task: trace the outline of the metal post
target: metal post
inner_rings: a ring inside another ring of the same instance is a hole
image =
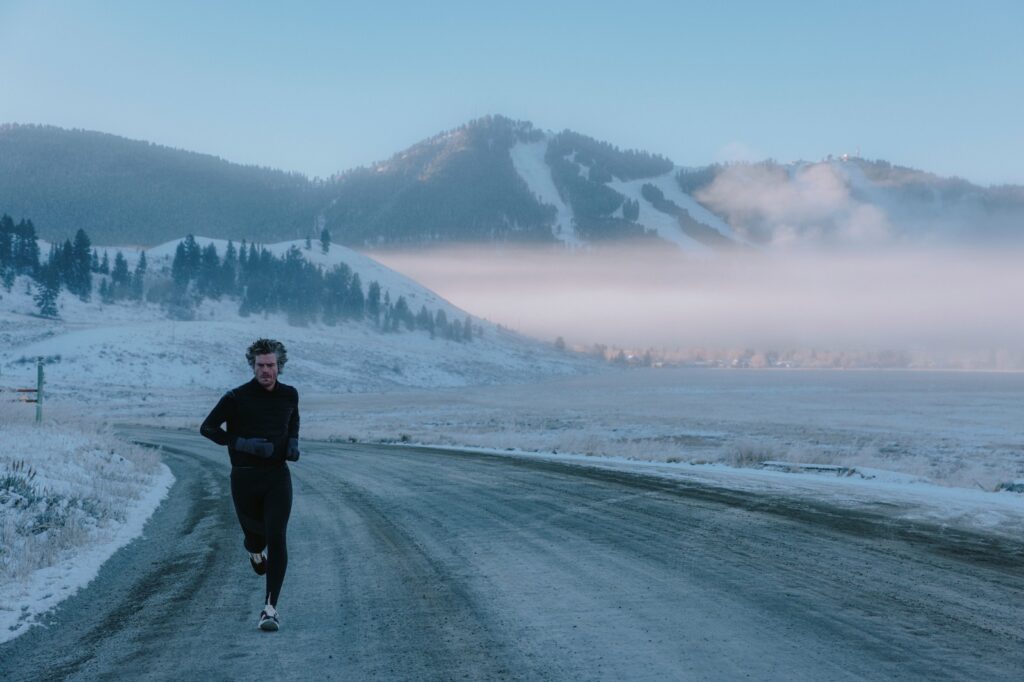
[[[43,388],[44,381],[43,358],[44,357],[40,356],[37,359],[37,392],[36,423],[40,424],[42,420]]]

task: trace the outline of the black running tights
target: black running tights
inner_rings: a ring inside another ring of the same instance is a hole
[[[285,463],[279,467],[265,468],[233,467],[231,471],[231,491],[237,515],[244,534],[244,546],[249,552],[258,553],[267,548],[266,594],[266,602],[276,607],[287,566],[286,532],[292,504],[292,488],[290,472]]]

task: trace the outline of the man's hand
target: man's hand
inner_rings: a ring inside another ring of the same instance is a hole
[[[234,439],[232,447],[237,451],[263,458],[269,458],[273,456],[274,452],[274,445],[269,440],[262,438],[241,438],[239,437]]]
[[[286,459],[289,461],[298,461],[300,456],[300,452],[298,446],[298,438],[290,438],[288,442],[288,449]]]

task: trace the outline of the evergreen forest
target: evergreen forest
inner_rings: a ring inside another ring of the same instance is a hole
[[[364,322],[383,333],[422,330],[432,337],[465,342],[483,334],[482,326],[474,325],[470,317],[450,319],[444,310],[412,309],[403,295],[395,298],[376,281],[364,282],[346,263],[338,263],[329,269],[310,263],[295,245],[279,258],[263,246],[243,240],[237,248],[232,240],[221,255],[213,242],[202,248],[191,234],[178,243],[168,274],[150,272],[145,251],[141,252],[133,269],[121,251],[116,251],[112,263],[107,252],[99,253],[84,230],[78,230],[73,239],[52,243],[46,256],[42,258],[34,222],[24,219],[16,223],[7,213],[0,217],[0,283],[9,294],[19,274],[31,278],[39,316],[59,318],[58,299],[62,290],[88,302],[96,295],[104,305],[126,300],[160,305],[170,319],[193,320],[198,305],[205,300],[235,300],[240,316],[283,313],[292,325],[303,326],[318,322],[331,326],[352,322]],[[328,250],[331,234],[325,229],[321,234],[321,249]]]

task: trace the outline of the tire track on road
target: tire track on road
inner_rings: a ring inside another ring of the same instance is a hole
[[[488,614],[463,579],[429,551],[411,529],[399,525],[384,511],[381,499],[345,478],[340,458],[309,453],[302,460],[307,466],[296,476],[304,488],[302,495],[312,494],[327,505],[321,515],[336,518],[332,532],[336,545],[345,549],[340,559],[346,597],[343,602],[356,618],[345,630],[357,630],[351,656],[359,661],[363,675],[401,679],[505,679],[522,677],[520,666],[501,633],[496,632]]]

